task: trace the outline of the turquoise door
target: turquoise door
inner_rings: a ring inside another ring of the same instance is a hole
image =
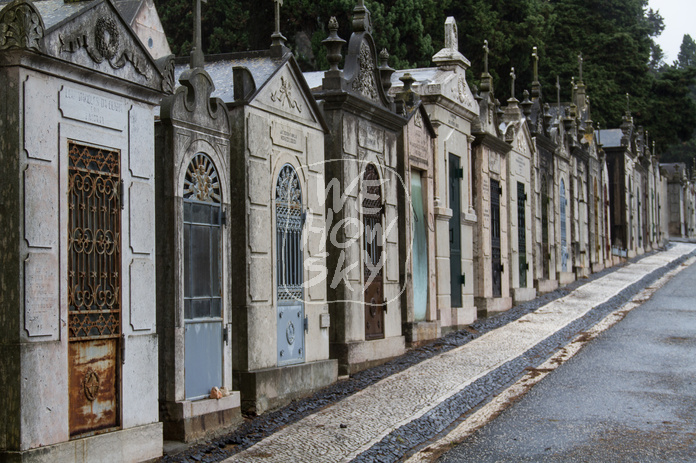
[[[415,321],[424,321],[426,316],[428,297],[428,260],[426,227],[422,189],[422,180],[419,172],[413,171],[411,177],[411,200],[413,209],[412,232],[412,273],[414,304],[414,317]]]

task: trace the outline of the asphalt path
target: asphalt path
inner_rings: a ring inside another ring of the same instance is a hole
[[[440,458],[439,462],[696,462],[696,265],[691,265],[680,272],[643,304],[629,312],[621,322],[600,335],[577,354],[546,377],[519,401]]]

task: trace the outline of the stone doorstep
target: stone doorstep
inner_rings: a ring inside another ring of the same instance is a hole
[[[564,286],[573,282],[576,280],[575,275],[573,272],[558,272],[558,279],[560,286]]]
[[[513,305],[517,305],[518,303],[528,301],[535,299],[537,295],[535,288],[531,287],[532,288],[513,288]]]
[[[237,390],[220,399],[205,399],[190,401],[170,402],[163,404],[164,412],[161,418],[164,424],[164,439],[185,442],[192,442],[217,435],[239,424],[242,419],[240,394]]]
[[[208,398],[194,401],[187,400],[173,403],[168,403],[166,407],[171,418],[175,420],[180,420],[240,407],[241,398],[239,391],[235,391],[220,399],[212,399]]]
[[[359,341],[340,343],[330,343],[330,357],[338,359],[338,374],[342,376],[352,374],[383,363],[406,352],[405,340],[405,336],[398,336],[381,339],[366,341]]]
[[[465,326],[473,324],[477,319],[477,308],[473,306],[469,307],[451,308],[451,327],[450,331],[458,330],[461,329]]]
[[[513,297],[495,297],[487,298],[481,297],[475,299],[475,303],[478,310],[478,314],[479,318],[487,317],[493,314],[503,312],[509,310],[513,305]]]
[[[288,404],[293,400],[310,394],[337,381],[338,375],[338,362],[332,359],[245,372],[234,372],[235,382],[239,387],[241,394],[241,408],[246,413],[259,414]]]
[[[152,461],[162,456],[163,438],[163,427],[161,422],[145,425],[73,440],[66,442],[18,452],[0,452],[0,461],[8,463],[111,463],[115,462],[124,463],[148,461]]]
[[[540,279],[535,281],[535,286],[539,295],[540,295],[554,291],[558,288],[558,281],[549,279]]]
[[[403,327],[404,337],[405,335],[406,344],[410,347],[416,346],[425,342],[433,340],[441,337],[440,321],[420,321],[418,322],[413,322],[405,323]]]

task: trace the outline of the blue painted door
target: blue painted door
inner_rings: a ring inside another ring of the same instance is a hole
[[[421,173],[413,171],[411,177],[411,199],[413,211],[412,218],[412,274],[414,309],[414,315],[415,321],[424,321],[426,318],[428,295],[428,256],[426,227],[424,209]]]

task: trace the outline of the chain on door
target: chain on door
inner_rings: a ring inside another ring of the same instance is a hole
[[[365,339],[369,340],[385,338],[384,324],[383,264],[382,221],[383,209],[381,191],[379,183],[379,175],[376,168],[373,164],[369,164],[364,172],[363,179],[365,183],[363,203],[364,247],[364,288],[365,310]]]
[[[121,308],[121,214],[120,153],[115,150],[100,149],[69,142],[68,165],[68,314],[69,433],[73,436],[116,428],[120,423],[120,378]]]
[[[502,293],[502,281],[501,274],[502,270],[501,253],[501,245],[500,202],[501,188],[499,182],[495,180],[490,180],[491,214],[491,244],[492,266],[492,285],[493,297],[501,297]]]

